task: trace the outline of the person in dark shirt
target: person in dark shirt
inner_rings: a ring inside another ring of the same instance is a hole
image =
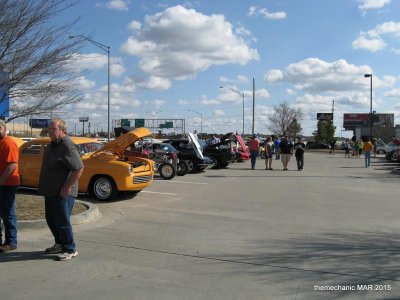
[[[305,145],[301,140],[301,138],[298,138],[297,144],[296,142],[294,146],[295,151],[295,155],[297,164],[298,171],[302,171],[304,166],[304,159]]]
[[[78,254],[73,236],[72,226],[70,220],[71,213],[78,193],[78,181],[83,171],[84,166],[77,148],[68,136],[65,121],[58,119],[53,119],[49,124],[49,135],[51,142],[46,148],[43,159],[42,164],[39,181],[39,193],[45,197],[45,215],[48,226],[54,237],[55,243],[52,247],[46,248],[45,252],[49,254],[59,254],[58,260],[65,261],[77,256]]]
[[[288,170],[287,166],[289,162],[293,152],[293,146],[291,142],[289,141],[287,136],[285,135],[282,139],[280,144],[279,147],[280,147],[281,159],[283,166],[283,170],[286,171]]]
[[[336,142],[336,141],[333,137],[330,141],[330,154],[335,154]]]

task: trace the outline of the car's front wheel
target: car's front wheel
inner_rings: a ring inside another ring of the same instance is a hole
[[[176,175],[176,171],[174,167],[171,163],[170,163],[165,162],[160,164],[158,169],[161,177],[168,180],[172,179]]]
[[[93,179],[91,185],[91,192],[98,200],[103,201],[110,201],[114,199],[118,193],[118,191],[116,185],[114,181],[111,177],[105,175],[101,175]]]
[[[386,154],[386,151],[382,149],[381,149],[377,151],[377,154]]]

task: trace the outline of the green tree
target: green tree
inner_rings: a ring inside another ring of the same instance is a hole
[[[316,138],[315,136],[316,141],[321,142],[328,143],[334,136],[334,135],[336,128],[331,121],[319,121],[317,125],[318,129],[317,130]]]

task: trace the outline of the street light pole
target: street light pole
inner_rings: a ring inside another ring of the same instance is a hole
[[[227,86],[220,86],[221,90],[222,89],[226,88],[242,97],[243,102],[241,103],[243,103],[242,112],[242,136],[244,136],[244,99],[245,95],[244,92],[239,91],[234,89],[234,88]]]
[[[187,110],[190,111],[199,115],[200,115],[200,124],[201,122],[200,127],[201,125],[200,131],[201,129],[200,135],[200,139],[202,139],[202,132],[203,134],[202,125],[202,119],[203,121],[202,113],[189,109]]]
[[[107,82],[107,132],[107,137],[108,143],[110,140],[110,46],[108,46],[93,40],[90,38],[82,35],[79,35],[75,36],[69,36],[70,39],[77,38],[81,38],[88,41],[99,48],[106,52],[108,57],[108,66],[107,77],[108,75]]]
[[[373,119],[372,118],[372,76],[373,78],[372,73],[370,74],[364,74],[364,77],[367,78],[369,77],[370,79],[370,112],[369,116],[370,130],[370,138],[372,138]]]

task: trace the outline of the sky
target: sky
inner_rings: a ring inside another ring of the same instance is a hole
[[[76,17],[80,18],[76,31],[69,34],[87,36],[111,48],[110,119],[185,119],[186,132],[201,131],[211,133],[242,132],[243,103],[242,92],[244,96],[245,133],[252,133],[253,79],[255,100],[254,132],[262,134],[270,134],[268,116],[274,112],[273,108],[285,101],[294,107],[301,108],[304,114],[302,125],[304,135],[311,135],[316,129],[316,113],[334,112],[335,136],[351,136],[350,132],[343,132],[343,113],[370,113],[370,78],[365,78],[363,74],[372,74],[372,109],[378,113],[395,113],[395,124],[400,124],[400,1],[394,0],[253,0],[198,0],[194,1],[142,0],[88,0],[79,2],[54,20],[61,23]],[[83,100],[78,104],[66,107],[63,114],[67,121],[79,127],[78,117],[89,117],[92,130],[107,129],[107,53],[88,41],[78,55],[79,61],[73,66],[78,70],[87,70],[76,82],[83,93]]]

